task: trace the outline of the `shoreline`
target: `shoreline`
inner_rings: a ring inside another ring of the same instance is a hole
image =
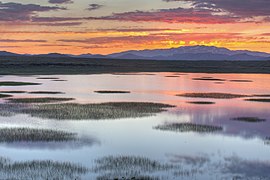
[[[90,74],[132,73],[147,72],[151,73],[158,72],[193,73],[224,73],[231,74],[229,73],[254,74],[270,74],[270,61],[211,61],[207,60],[203,61],[173,61],[169,60],[165,61],[157,60],[128,60],[106,59],[97,59],[75,58],[58,58],[36,57],[0,57],[0,75],[77,75]]]

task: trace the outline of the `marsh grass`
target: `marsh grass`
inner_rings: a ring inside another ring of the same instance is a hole
[[[6,142],[4,143],[21,142],[49,142],[53,141],[55,142],[70,141],[74,141],[78,138],[76,133],[71,133],[63,131],[43,129],[20,128],[3,128],[1,129],[0,130],[0,141],[1,143]]]
[[[165,104],[156,103],[140,102],[107,102],[109,103],[91,104],[77,104],[73,103],[57,104],[42,104],[33,106],[29,108],[23,110],[23,113],[30,114],[31,116],[43,118],[63,120],[82,120],[93,119],[97,120],[104,119],[133,118],[138,117],[150,116],[160,112],[166,111],[166,108],[176,107],[171,105]]]
[[[149,176],[149,173],[153,173],[157,172],[166,171],[176,168],[176,166],[169,164],[163,164],[157,161],[148,159],[148,158],[137,156],[108,156],[96,160],[96,165],[93,169],[94,172],[100,174],[98,175],[102,175],[97,178],[100,179],[152,179],[158,179],[160,178],[156,177]]]
[[[47,97],[43,97],[41,98],[10,98],[8,99],[10,103],[52,103],[57,102],[70,101],[75,99],[73,98],[59,98]]]
[[[191,93],[177,94],[176,96],[188,97],[195,98],[205,98],[222,99],[231,99],[236,98],[249,97],[251,96],[238,94],[222,93],[217,93],[213,92],[215,93]]]
[[[155,129],[165,131],[183,132],[191,132],[206,133],[210,133],[220,131],[224,130],[223,129],[223,128],[219,126],[205,125],[200,124],[186,123],[166,123],[168,124],[159,125],[153,128]]]
[[[0,91],[0,93],[4,93],[5,95],[5,93],[12,94],[19,94],[26,93],[26,91]]]
[[[4,94],[0,94],[0,98],[7,98],[12,97],[12,95]]]
[[[270,98],[265,99],[267,98],[253,98],[251,99],[245,99],[245,101],[257,102],[261,102],[270,103]]]
[[[233,118],[230,120],[238,121],[247,122],[254,123],[258,122],[262,122],[266,121],[266,119],[262,119],[257,117],[235,117],[237,118]]]
[[[66,94],[64,92],[50,91],[34,91],[30,92],[27,93],[31,94]]]
[[[9,159],[1,157],[0,160],[0,179],[24,179],[26,180],[31,179],[40,180],[49,179],[53,179],[57,180],[64,179],[71,180],[80,179],[81,176],[85,174],[89,171],[87,168],[80,165],[67,162],[62,162],[46,160],[40,161],[37,160],[33,161],[17,162],[13,162]]]
[[[203,77],[201,78],[193,78],[193,80],[206,81],[222,81],[222,82],[227,80],[223,79],[210,77]]]
[[[95,93],[106,94],[126,94],[131,92],[129,91],[120,91],[116,90],[118,91],[112,90],[100,90],[98,91],[94,91]]]
[[[37,83],[27,82],[21,82],[7,81],[2,81],[1,83],[0,81],[0,86],[21,86],[36,85],[41,85],[41,83]]]
[[[192,104],[204,105],[208,105],[215,104],[215,102],[205,101],[188,101],[190,102],[186,102]]]

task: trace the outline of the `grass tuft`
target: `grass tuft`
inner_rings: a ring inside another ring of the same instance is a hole
[[[69,180],[80,179],[80,175],[81,176],[85,174],[89,171],[88,169],[80,165],[67,162],[62,162],[46,160],[40,161],[37,160],[33,161],[17,162],[13,162],[10,160],[6,158],[0,157],[0,179],[55,179],[67,179]]]
[[[223,128],[218,126],[204,125],[199,124],[185,123],[167,123],[169,124],[159,125],[153,128],[155,129],[165,131],[183,132],[192,132],[205,133],[209,133],[218,131],[222,131],[223,129]]]
[[[266,119],[262,119],[257,117],[239,117],[235,118],[230,119],[236,121],[249,122],[253,123],[256,122],[262,122],[266,121]]]
[[[223,99],[231,99],[235,98],[250,97],[246,95],[237,94],[221,93],[185,93],[183,94],[177,94],[176,96],[188,97],[195,98],[206,98]]]
[[[215,78],[209,77],[204,77],[200,78],[193,78],[193,80],[206,81],[227,81],[224,79]]]
[[[32,91],[34,92],[29,92],[29,94],[65,94],[63,92],[51,91]]]
[[[131,92],[129,91],[121,91],[107,90],[101,90],[99,91],[94,91],[95,93],[106,94],[126,94]]]
[[[270,99],[260,98],[253,98],[251,99],[245,99],[245,101],[259,102],[263,102],[268,103],[270,102]]]
[[[44,97],[42,98],[12,98],[8,99],[10,103],[52,103],[56,102],[69,101],[74,100],[74,98],[56,98],[48,97]]]
[[[205,101],[190,101],[186,103],[195,104],[204,105],[208,105],[215,104],[215,102]]]
[[[0,86],[20,86],[35,85],[39,85],[42,83],[38,83],[24,82],[20,82],[6,81],[2,81],[1,83],[0,81]]]
[[[49,142],[53,141],[57,142],[66,141],[73,141],[77,139],[77,135],[76,133],[72,133],[61,131],[42,129],[41,129],[21,128],[4,128],[0,129],[0,142],[12,143],[13,142],[30,142]]]
[[[12,95],[2,94],[0,94],[0,98],[7,98],[12,97]]]
[[[107,102],[109,103],[91,104],[77,104],[73,103],[57,104],[43,104],[30,107],[23,110],[23,113],[31,114],[31,116],[43,118],[63,120],[83,120],[92,119],[96,120],[105,119],[132,118],[139,117],[150,116],[155,114],[167,110],[164,108],[170,108],[175,106],[164,104],[156,103],[138,102]]]

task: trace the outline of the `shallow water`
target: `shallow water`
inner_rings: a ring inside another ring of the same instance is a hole
[[[131,101],[140,102],[156,102],[176,105],[177,107],[150,117],[109,120],[61,121],[35,118],[24,114],[19,114],[9,117],[0,117],[0,127],[28,127],[65,130],[78,133],[80,137],[86,137],[92,139],[94,143],[88,144],[27,143],[0,144],[0,153],[2,157],[7,157],[14,161],[41,160],[52,160],[78,163],[89,168],[97,166],[96,159],[109,156],[127,156],[132,157],[137,156],[176,166],[171,169],[164,170],[140,171],[140,175],[144,176],[157,177],[161,179],[231,179],[235,177],[246,179],[266,179],[270,174],[266,169],[270,167],[270,146],[266,143],[265,138],[270,136],[270,103],[244,101],[245,98],[227,99],[212,99],[179,97],[175,94],[194,92],[210,92],[231,93],[248,95],[257,94],[270,94],[270,75],[252,74],[182,74],[178,77],[165,77],[175,75],[175,73],[157,73],[153,75],[143,73],[130,75],[124,74],[79,75],[35,76],[0,76],[0,81],[18,81],[43,83],[38,86],[0,87],[0,91],[57,91],[62,92],[66,94],[14,94],[14,98],[27,97],[61,97],[76,98],[73,102],[82,103],[113,102]],[[210,133],[162,131],[154,129],[155,126],[167,123],[183,123],[185,122],[217,126],[221,126],[224,130]],[[120,176],[124,173],[115,168],[90,172],[80,177],[84,179],[94,179],[99,176],[104,176],[112,174]],[[268,119],[264,122],[253,123],[234,121],[230,120],[236,117],[256,117]],[[99,90],[112,90],[131,91],[131,94],[100,94],[93,92]],[[227,80],[221,84],[214,81],[199,81],[192,78],[211,77]],[[213,101],[217,104],[205,105],[191,104],[187,101]],[[54,81],[47,79],[36,79],[39,77],[56,77],[65,81]],[[250,80],[253,82],[233,82],[229,80]],[[137,176],[129,172],[125,172],[131,176]],[[2,98],[1,103],[6,103]]]

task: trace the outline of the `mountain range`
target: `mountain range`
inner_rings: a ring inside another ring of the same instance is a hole
[[[254,51],[242,50],[230,50],[226,48],[222,48],[213,46],[187,46],[183,47],[166,49],[142,50],[136,51],[137,50],[126,51],[118,53],[108,54],[110,55],[88,54],[74,55],[68,54],[64,54],[54,53],[33,55],[25,54],[17,54],[9,52],[4,51],[0,51],[0,56],[32,56],[40,57],[63,58],[71,57],[78,58],[94,58],[98,59],[98,58],[121,59],[128,59],[151,60],[214,60],[218,61],[223,60],[270,60],[270,54],[268,53]]]

